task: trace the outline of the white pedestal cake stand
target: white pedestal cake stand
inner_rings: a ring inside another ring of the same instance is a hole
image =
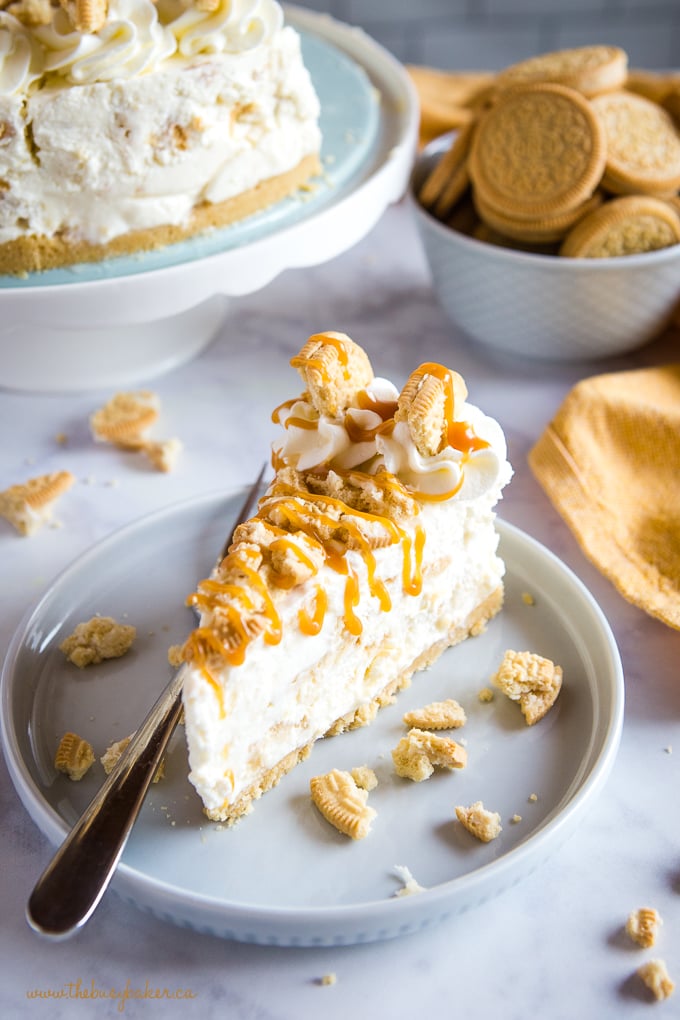
[[[322,130],[325,116],[331,120],[330,138],[323,130],[327,179],[306,203],[290,199],[286,208],[159,252],[29,276],[23,280],[0,278],[0,387],[47,392],[81,391],[124,386],[171,369],[192,358],[210,343],[222,324],[230,299],[259,290],[285,269],[317,265],[349,249],[370,231],[388,206],[403,195],[413,161],[418,127],[418,102],[405,70],[391,55],[360,30],[300,8],[288,8],[286,19],[300,31],[311,55],[310,69],[322,101]],[[353,138],[352,104],[345,103],[344,86],[363,91],[363,125],[370,140]],[[346,150],[337,167],[332,145]],[[374,114],[366,114],[368,95],[373,99]],[[343,131],[343,117],[351,118]]]

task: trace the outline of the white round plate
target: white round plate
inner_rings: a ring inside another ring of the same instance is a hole
[[[337,945],[384,939],[418,930],[488,900],[533,871],[572,832],[602,787],[615,758],[622,724],[624,695],[621,663],[610,628],[591,595],[562,562],[522,532],[499,521],[500,551],[506,562],[506,605],[484,634],[447,651],[367,727],[318,742],[309,758],[255,804],[253,812],[232,828],[208,822],[187,777],[186,747],[180,727],[167,754],[165,778],[151,789],[113,882],[121,897],[167,921],[233,940],[288,946]],[[244,497],[242,493],[214,494],[171,507],[118,531],[71,564],[21,624],[9,648],[2,675],[2,732],[8,765],[19,796],[39,828],[56,846],[91,799],[105,774],[97,761],[82,781],[75,784],[53,769],[53,755],[63,732],[71,729],[90,741],[99,757],[110,743],[133,732],[170,676],[167,647],[184,639],[194,620],[184,600],[208,571]],[[427,782],[416,784],[394,775],[390,752],[404,733],[403,711],[446,697],[458,698],[469,716],[462,735],[470,760],[462,772],[437,771]],[[508,648],[534,650],[564,667],[564,686],[556,704],[539,724],[527,728],[517,706],[499,693],[488,705],[477,698]],[[318,813],[309,798],[309,777],[332,769],[363,765],[373,767],[380,782],[368,800],[377,812],[370,835],[358,843],[341,836]],[[137,626],[137,640],[126,656],[81,671],[68,663],[57,647],[74,626],[98,612]],[[480,844],[455,821],[454,806],[479,800],[502,816],[503,831],[493,843]],[[407,866],[426,891],[397,898],[401,885],[394,866]],[[533,594],[534,605],[525,603],[524,592]]]
[[[0,276],[2,374],[0,387],[38,391],[74,391],[126,385],[168,370],[196,355],[213,339],[223,320],[230,299],[259,290],[286,269],[317,265],[349,249],[370,231],[388,206],[400,198],[406,188],[416,148],[419,115],[417,97],[406,71],[387,51],[360,30],[302,8],[286,7],[286,20],[300,32],[304,58],[320,98],[323,172],[304,201],[294,196],[237,224],[152,252],[18,277]]]

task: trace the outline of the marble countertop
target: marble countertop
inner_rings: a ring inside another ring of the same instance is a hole
[[[628,357],[603,363],[548,365],[501,359],[471,348],[455,333],[434,300],[421,248],[406,206],[391,207],[375,229],[354,249],[320,267],[285,273],[259,293],[232,301],[219,337],[197,359],[165,375],[138,383],[153,388],[162,399],[164,432],[181,437],[186,449],[173,473],[151,472],[135,458],[118,458],[91,441],[87,417],[111,392],[62,395],[0,391],[0,489],[32,475],[69,467],[79,482],[58,507],[63,528],[46,528],[27,540],[0,520],[0,651],[3,655],[24,612],[73,558],[121,525],[181,499],[249,482],[275,436],[269,412],[292,392],[289,360],[311,333],[328,328],[345,331],[366,348],[377,372],[401,384],[415,365],[426,359],[452,365],[465,377],[475,402],[499,419],[506,433],[515,475],[500,507],[500,515],[549,547],[573,569],[601,604],[620,646],[626,680],[625,724],[619,754],[603,792],[570,840],[529,877],[499,897],[414,936],[356,947],[312,949],[267,948],[223,941],[166,924],[128,906],[110,891],[85,929],[68,941],[54,943],[35,936],[24,920],[25,901],[52,851],[19,802],[3,762],[0,766],[3,979],[0,983],[0,1014],[4,1017],[101,1017],[118,1015],[115,1002],[30,998],[33,990],[97,987],[190,988],[193,998],[171,1002],[127,1002],[126,1016],[287,1020],[309,1017],[405,1017],[420,1014],[477,1018],[636,1018],[655,1008],[668,1017],[680,1013],[680,994],[656,1006],[635,976],[637,966],[652,955],[664,958],[673,977],[680,982],[680,815],[676,809],[680,775],[680,688],[677,675],[680,635],[625,602],[587,559],[527,468],[527,453],[571,386],[584,375],[678,360],[670,340],[661,340]],[[629,911],[644,905],[656,907],[665,921],[654,951],[637,949],[621,932]],[[332,971],[337,983],[325,987],[319,979]],[[61,432],[69,438],[65,447],[54,440]]]

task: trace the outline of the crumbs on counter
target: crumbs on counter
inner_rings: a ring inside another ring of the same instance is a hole
[[[174,470],[183,445],[179,439],[160,439],[149,437],[148,431],[158,419],[160,412],[160,398],[150,389],[130,392],[119,392],[90,416],[90,429],[95,441],[111,444],[121,449],[144,454],[156,469],[163,472]]]
[[[630,913],[625,924],[625,930],[628,936],[638,945],[644,948],[649,948],[655,945],[659,928],[663,922],[658,912],[653,908],[644,907]]]
[[[133,625],[120,624],[114,618],[106,616],[94,616],[89,620],[78,624],[70,635],[62,641],[59,647],[69,661],[80,668],[99,663],[106,659],[117,658],[127,653],[136,638],[136,629]]]
[[[675,984],[669,975],[665,961],[661,959],[652,959],[643,964],[637,969],[637,973],[657,1001],[661,1001],[670,997],[675,989]]]
[[[10,522],[21,535],[30,536],[46,523],[52,523],[54,507],[57,501],[75,483],[75,477],[70,471],[63,470],[30,478],[25,482],[13,485],[0,493],[0,515]]]

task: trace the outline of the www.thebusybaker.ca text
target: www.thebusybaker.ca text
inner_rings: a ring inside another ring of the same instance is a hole
[[[196,994],[191,989],[183,988],[172,989],[153,987],[147,979],[143,987],[133,987],[129,979],[123,988],[106,988],[98,987],[93,979],[88,983],[79,978],[75,981],[66,983],[60,989],[46,988],[37,988],[26,991],[27,999],[40,999],[47,1000],[60,999],[83,1000],[90,1002],[94,1000],[118,1000],[118,1012],[124,1012],[126,1001],[133,1000],[187,1000],[196,998]]]

